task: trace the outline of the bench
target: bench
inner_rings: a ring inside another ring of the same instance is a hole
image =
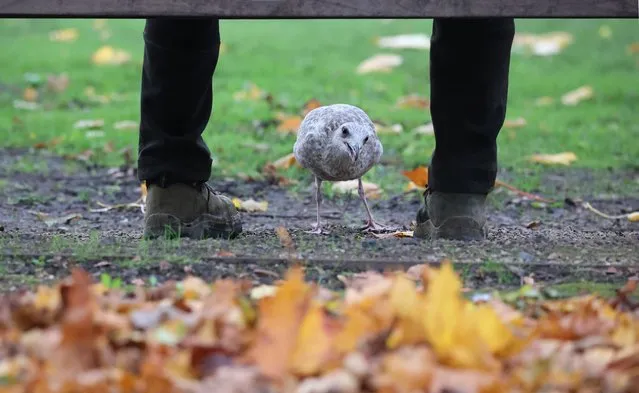
[[[422,18],[445,17],[487,17],[582,18],[639,18],[639,3],[635,0],[0,0],[0,18],[134,18],[157,17],[217,17],[221,19],[269,19],[273,18],[292,19],[311,18],[315,19],[330,18]]]

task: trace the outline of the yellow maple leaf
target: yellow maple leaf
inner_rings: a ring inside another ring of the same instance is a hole
[[[422,323],[422,317],[425,309],[424,305],[423,298],[416,290],[415,283],[411,280],[404,276],[399,276],[395,278],[390,294],[390,302],[392,306],[397,314],[398,320],[393,331],[386,342],[390,348],[395,348],[401,345],[413,344],[425,340],[425,334],[424,327]]]
[[[258,322],[255,331],[255,340],[248,353],[248,358],[256,364],[265,376],[276,379],[282,378],[288,371],[294,349],[296,345],[299,329],[313,294],[311,288],[305,283],[302,270],[298,267],[293,267],[287,274],[285,279],[274,295],[260,298],[258,302]]]
[[[577,160],[577,156],[572,152],[561,152],[563,153],[551,154],[536,154],[531,156],[530,159],[533,162],[550,165],[570,165],[573,161]]]
[[[92,56],[92,62],[97,65],[120,65],[129,62],[131,59],[131,55],[127,52],[123,50],[114,48],[108,45],[106,45],[99,48]]]
[[[320,303],[313,303],[302,321],[294,350],[291,357],[290,364],[292,371],[298,375],[306,376],[315,374],[323,369],[327,365],[329,365],[331,358],[336,359],[333,343],[339,327],[337,321],[328,316]]]
[[[67,42],[74,41],[78,38],[79,34],[77,28],[69,28],[65,29],[57,30],[49,33],[49,40],[57,42]]]

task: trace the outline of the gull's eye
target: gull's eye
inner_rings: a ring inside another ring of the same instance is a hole
[[[366,136],[363,142],[363,144],[366,144],[369,139],[369,138],[370,137]]]
[[[343,127],[342,130],[342,136],[346,137],[347,136],[349,135],[349,129],[347,127]]]

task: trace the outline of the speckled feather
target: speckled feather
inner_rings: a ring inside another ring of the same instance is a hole
[[[351,180],[359,178],[378,163],[383,153],[383,147],[376,133],[374,124],[366,113],[361,109],[355,106],[346,104],[334,104],[317,108],[309,112],[301,123],[293,150],[296,159],[302,167],[309,169],[321,180],[334,181],[340,181]],[[344,124],[349,124],[353,140],[362,141],[368,136],[368,141],[362,143],[357,160],[353,161],[348,154],[347,149],[337,134]]]

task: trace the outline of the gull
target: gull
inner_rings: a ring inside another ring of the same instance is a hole
[[[326,233],[322,229],[320,222],[320,207],[322,199],[321,187],[323,181],[337,181],[358,180],[358,193],[364,205],[367,215],[367,223],[361,230],[372,231],[383,230],[387,228],[375,222],[365,196],[361,177],[380,161],[383,151],[383,147],[377,135],[374,124],[369,117],[361,108],[347,104],[334,104],[316,108],[307,113],[300,125],[293,151],[296,159],[301,166],[309,170],[314,174],[317,212],[317,221],[309,233],[319,234]]]

